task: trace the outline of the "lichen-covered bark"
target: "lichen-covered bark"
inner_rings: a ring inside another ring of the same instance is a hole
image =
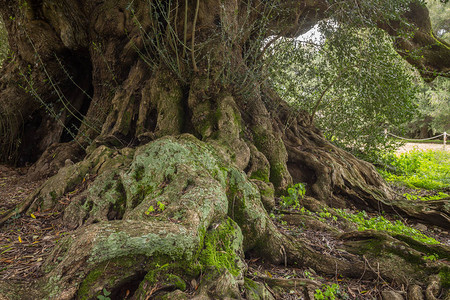
[[[244,252],[254,249],[271,260],[279,258],[280,242],[269,247],[257,247],[274,239],[275,229],[262,205],[256,185],[247,180],[245,174],[231,164],[226,164],[213,148],[189,135],[176,137],[162,138],[134,150],[125,148],[117,152],[102,145],[94,151],[83,161],[64,168],[52,178],[32,197],[33,202],[28,211],[56,207],[61,196],[72,191],[76,184],[91,176],[95,178],[89,186],[78,194],[64,210],[63,222],[74,230],[61,241],[43,267],[46,276],[37,282],[35,288],[51,298],[70,299],[75,296],[81,299],[89,299],[99,294],[104,287],[118,293],[122,284],[137,284],[135,299],[145,299],[154,288],[161,288],[159,279],[170,274],[178,277],[179,285],[169,286],[169,290],[178,289],[203,272],[205,280],[200,283],[199,293],[216,297],[230,296],[232,290],[239,296],[239,287],[243,285],[243,273],[246,268],[243,259]],[[222,285],[211,288],[213,281],[224,276],[228,278]]]

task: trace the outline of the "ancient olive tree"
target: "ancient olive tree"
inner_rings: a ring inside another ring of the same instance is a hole
[[[13,56],[5,63],[0,83],[0,156],[3,161],[19,164],[34,163],[29,172],[30,178],[56,174],[15,210],[2,216],[1,224],[16,213],[55,208],[64,210],[62,221],[71,231],[58,243],[49,259],[41,266],[44,275],[30,287],[0,282],[0,298],[95,299],[104,288],[119,300],[128,291],[135,300],[164,295],[169,299],[195,297],[226,298],[256,297],[244,279],[246,270],[245,253],[260,257],[270,262],[311,267],[321,273],[370,278],[381,276],[386,279],[428,288],[426,293],[437,294],[441,284],[448,284],[448,266],[442,263],[426,264],[421,258],[421,250],[448,256],[448,249],[443,246],[428,246],[404,237],[392,237],[378,232],[342,234],[343,249],[340,259],[320,253],[306,243],[280,233],[266,213],[274,207],[274,195],[294,182],[306,182],[310,206],[357,207],[369,210],[395,211],[402,215],[443,227],[449,227],[448,206],[441,202],[409,204],[396,199],[389,188],[371,165],[330,144],[310,122],[306,114],[294,114],[265,81],[264,52],[277,36],[294,37],[308,30],[321,19],[332,18],[336,23],[359,20],[357,26],[377,26],[396,36],[396,48],[430,80],[438,73],[448,75],[450,64],[450,46],[433,36],[426,8],[417,2],[399,1],[395,7],[390,1],[358,1],[168,0],[106,0],[102,1],[0,0],[0,11],[6,26]],[[190,294],[184,292],[193,278],[200,283]],[[365,268],[367,260],[380,265],[376,271]],[[69,192],[72,200],[64,205],[58,200]]]

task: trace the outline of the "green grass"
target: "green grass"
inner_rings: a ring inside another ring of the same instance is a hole
[[[387,233],[402,234],[408,236],[414,239],[427,244],[439,244],[439,242],[433,238],[427,236],[420,232],[420,231],[410,227],[398,220],[394,222],[387,220],[382,216],[372,217],[374,218],[369,218],[365,211],[363,211],[356,213],[350,213],[340,209],[335,209],[338,214],[342,217],[354,223],[358,226],[358,231],[371,230],[375,230],[389,232]]]
[[[450,188],[450,152],[444,151],[434,151],[430,150],[426,151],[415,151],[417,150],[397,155],[392,154],[386,155],[383,159],[385,164],[384,168],[379,170],[381,174],[387,181],[403,183],[409,187],[416,188],[421,188],[429,190],[444,189]]]
[[[441,192],[439,192],[435,195],[426,196],[422,196],[412,193],[413,194],[408,193],[404,193],[403,196],[409,200],[416,201],[416,200],[425,201],[439,200],[443,199],[448,198],[450,197],[450,194],[445,193]]]

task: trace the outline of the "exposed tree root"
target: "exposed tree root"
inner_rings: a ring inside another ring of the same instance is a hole
[[[45,276],[33,284],[33,288],[43,295],[55,295],[59,299],[86,298],[97,297],[105,287],[115,297],[122,297],[128,292],[135,299],[166,295],[191,298],[196,295],[212,299],[227,297],[241,298],[241,291],[258,291],[264,294],[276,287],[283,289],[301,286],[306,294],[311,294],[318,285],[314,280],[259,278],[266,286],[245,284],[243,279],[247,268],[243,258],[245,252],[274,263],[311,268],[321,274],[413,285],[410,293],[419,295],[423,292],[431,299],[445,292],[448,264],[444,261],[431,262],[424,259],[424,255],[435,254],[445,260],[449,258],[450,249],[444,245],[427,245],[402,235],[390,235],[374,231],[340,233],[326,226],[322,228],[337,239],[336,255],[327,254],[315,249],[313,243],[282,234],[269,217],[261,201],[259,189],[239,169],[225,164],[214,148],[187,134],[177,137],[159,139],[137,149],[125,148],[119,151],[102,146],[93,151],[81,162],[63,167],[58,174],[50,179],[27,201],[29,214],[38,208],[45,209],[58,206],[58,199],[65,194],[76,190],[77,194],[64,211],[63,223],[75,230],[59,242],[52,255],[42,266]],[[8,299],[16,299],[8,291],[13,290],[21,297],[21,287],[7,286],[1,284],[0,294]],[[303,203],[312,210],[320,211],[324,204],[312,198],[306,198]],[[188,292],[187,285],[196,288]],[[290,218],[291,222],[297,222],[297,218]]]

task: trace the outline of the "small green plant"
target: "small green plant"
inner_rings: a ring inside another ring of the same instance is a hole
[[[282,225],[287,225],[287,222],[281,219],[284,217],[284,214],[275,215],[274,213],[270,213],[269,216],[271,218],[278,222]]]
[[[350,213],[340,209],[335,209],[336,212],[342,217],[354,223],[358,226],[358,230],[362,231],[367,230],[378,230],[396,234],[401,234],[409,236],[421,242],[428,244],[439,244],[439,242],[433,238],[427,236],[422,233],[418,230],[407,226],[405,224],[398,220],[393,223],[381,216],[369,218],[366,212],[362,211],[357,213]]]
[[[160,211],[163,212],[165,209],[165,204],[159,201],[157,201],[157,204]]]
[[[332,284],[331,286],[329,285],[324,285],[323,284],[322,289],[316,289],[315,291],[314,298],[317,300],[333,300],[337,298],[337,296],[340,296],[340,298],[348,298],[347,294],[340,291],[340,288],[338,284]]]
[[[407,200],[411,201],[415,201],[419,199],[420,198],[419,196],[407,193],[404,193],[403,196],[407,198]]]
[[[157,201],[157,208],[155,208],[152,204],[145,213],[147,215],[149,215],[156,212],[162,212],[166,209],[165,204],[160,201]]]
[[[304,277],[308,279],[314,280],[315,278],[312,274],[312,273],[306,270],[304,272]]]
[[[334,219],[332,220],[337,221],[337,217],[332,215],[328,210],[326,207],[324,207],[321,212],[315,214],[319,215],[318,216],[324,220],[327,219]]]
[[[287,193],[288,191],[288,196],[282,196],[281,199],[281,206],[287,208],[287,207],[291,207],[295,209],[300,209],[301,205],[300,200],[304,198],[306,192],[305,185],[302,183],[298,183],[288,188]]]
[[[144,213],[147,215],[151,214],[151,213],[155,212],[155,210],[153,206],[150,206],[146,212]]]
[[[102,300],[111,300],[110,296],[109,298],[108,296],[112,293],[108,291],[104,288],[103,291],[103,295],[99,295],[98,294],[97,299]]]
[[[423,259],[426,260],[433,261],[437,261],[439,258],[440,257],[436,254],[430,254],[432,255],[424,256],[423,255]]]

